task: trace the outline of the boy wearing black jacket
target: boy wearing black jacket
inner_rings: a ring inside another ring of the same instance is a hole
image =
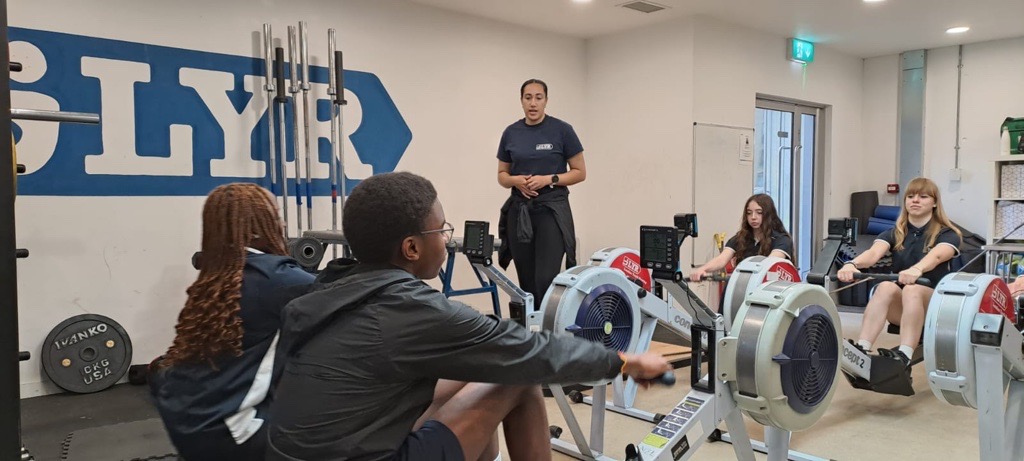
[[[484,451],[501,422],[512,459],[542,460],[551,458],[549,426],[539,383],[573,383],[615,378],[622,372],[640,381],[656,378],[672,368],[659,354],[625,355],[565,333],[531,332],[514,322],[487,316],[448,298],[422,281],[436,277],[447,258],[446,245],[453,232],[430,181],[409,173],[391,173],[368,177],[353,190],[345,205],[343,231],[358,262],[334,260],[320,276],[315,291],[292,302],[286,308],[281,344],[289,357],[271,409],[268,460],[322,459],[341,460],[476,460]]]

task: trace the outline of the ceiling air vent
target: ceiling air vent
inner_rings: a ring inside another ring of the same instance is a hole
[[[651,13],[666,9],[667,7],[651,2],[642,0],[629,2],[621,5],[622,7],[638,11],[644,13]]]

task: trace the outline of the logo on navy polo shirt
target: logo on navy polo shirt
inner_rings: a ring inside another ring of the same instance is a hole
[[[540,151],[541,150],[553,150],[553,144],[549,143],[545,143],[543,144],[537,144],[536,146],[536,150]]]

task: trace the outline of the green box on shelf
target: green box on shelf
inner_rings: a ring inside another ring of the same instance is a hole
[[[1024,118],[1017,118],[1007,117],[1001,125],[1000,132],[1001,137],[1005,131],[1009,138],[1009,154],[1024,154],[1024,143],[1021,142],[1024,135]],[[1000,141],[1004,143],[1004,150],[1005,148],[1005,141]]]

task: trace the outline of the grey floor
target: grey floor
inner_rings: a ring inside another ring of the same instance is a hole
[[[914,370],[915,395],[911,397],[885,395],[854,389],[844,380],[840,380],[831,406],[820,421],[808,430],[793,434],[791,449],[826,459],[845,460],[919,459],[968,460],[978,459],[977,411],[950,406],[937,400],[928,388],[922,364]],[[67,394],[26,399],[21,402],[24,443],[38,461],[60,461],[61,445],[68,433],[88,428],[148,419],[157,417],[145,387],[123,384],[97,394],[75,395]],[[654,425],[616,414],[606,413],[605,454],[616,459],[623,459],[625,445],[641,440]],[[652,388],[637,395],[637,408],[653,412],[663,412],[673,407],[688,391],[689,367],[676,370],[679,384],[671,388]],[[736,459],[731,445],[719,442],[702,444],[692,459],[703,460]],[[860,314],[844,312],[841,316],[845,337],[853,336],[859,330]],[[587,431],[590,419],[590,406],[576,403],[571,407]],[[560,412],[552,399],[547,399],[550,423],[566,427]],[[763,428],[747,419],[747,427],[751,437],[763,440]],[[890,347],[896,344],[896,337],[883,332],[879,346]],[[555,452],[554,460],[573,459]],[[509,459],[503,443],[503,459]],[[570,441],[567,430],[561,438]],[[757,455],[756,460],[768,459],[763,455]]]
[[[62,445],[68,434],[77,431],[116,424],[146,420],[159,417],[155,408],[151,402],[147,386],[136,386],[128,384],[120,384],[101,392],[90,394],[59,394],[20,400],[23,444],[37,461],[57,461],[61,459],[61,451]]]

